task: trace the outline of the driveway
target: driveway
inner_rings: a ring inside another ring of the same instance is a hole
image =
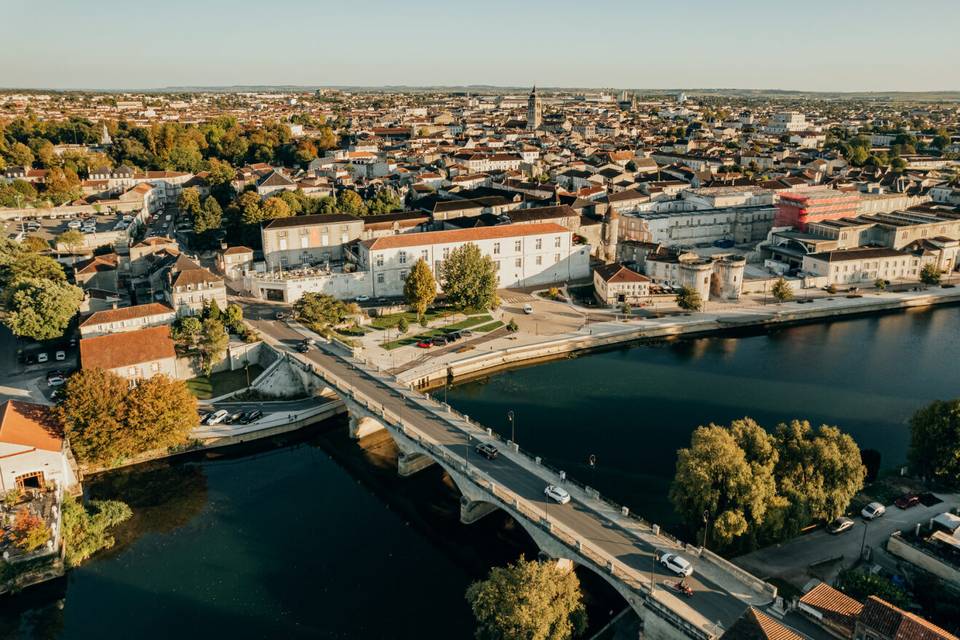
[[[813,577],[808,571],[809,566],[824,561],[841,557],[841,561],[831,568],[831,573],[853,564],[858,557],[866,528],[865,545],[877,549],[884,549],[889,536],[895,531],[911,528],[920,522],[926,523],[929,519],[960,504],[960,494],[935,494],[944,501],[928,508],[920,504],[905,511],[888,504],[885,516],[868,523],[857,517],[852,528],[838,535],[831,535],[822,529],[781,544],[758,550],[736,558],[735,563],[762,578],[779,578],[799,588]]]

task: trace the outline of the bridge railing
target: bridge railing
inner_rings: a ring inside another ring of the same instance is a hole
[[[432,440],[402,416],[358,392],[355,387],[335,374],[325,370],[323,375],[355,402],[381,416],[388,425],[401,431],[403,435],[413,440],[435,458],[457,467],[459,471],[502,503],[507,510],[516,513],[560,542],[573,552],[595,565],[595,570],[607,572],[628,588],[636,592],[652,608],[657,610],[661,616],[693,637],[709,640],[718,635],[712,625],[691,620],[663,601],[657,592],[654,577],[646,577],[643,572],[622,562],[615,556],[550,516],[548,510],[539,507],[508,488],[496,483],[471,464],[467,457],[444,447],[441,443]],[[473,430],[483,429],[457,411],[433,401],[441,409],[452,412]],[[481,434],[495,437],[517,454],[519,448],[492,431],[485,431]],[[365,373],[386,383],[390,382],[371,372],[358,362],[349,362],[352,366],[363,369]],[[405,396],[411,391],[399,384],[397,391]],[[540,461],[523,451],[532,463],[544,466]],[[638,524],[649,526],[643,519],[634,517]],[[557,471],[548,467],[549,472],[559,475]],[[616,503],[604,501],[616,508]]]

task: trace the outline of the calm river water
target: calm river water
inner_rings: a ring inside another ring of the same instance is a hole
[[[470,581],[521,553],[535,554],[530,542],[508,518],[495,514],[470,527],[459,526],[457,495],[436,468],[404,480],[397,478],[390,441],[374,437],[361,448],[346,438],[344,420],[290,440],[108,474],[86,483],[90,495],[128,500],[137,515],[118,534],[117,545],[60,581],[0,601],[0,638],[208,637],[263,638],[466,638],[472,635],[470,615],[462,594]],[[504,373],[448,390],[448,400],[461,411],[509,436],[508,410],[514,411],[519,444],[657,522],[674,522],[665,495],[678,449],[697,425],[750,415],[769,427],[794,417],[835,424],[852,434],[861,446],[880,450],[886,467],[904,462],[909,414],[928,400],[960,396],[956,367],[960,353],[960,306],[786,329],[768,334],[734,338],[709,338],[621,349]],[[607,612],[603,586],[588,585],[597,594],[590,606]],[[591,453],[597,458],[595,469],[586,464]]]

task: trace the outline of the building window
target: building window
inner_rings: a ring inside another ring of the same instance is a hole
[[[520,252],[521,250],[522,245],[520,240],[516,240],[514,244],[515,248],[515,252]]]
[[[535,244],[535,249],[538,250],[542,249],[542,238],[537,238]]]
[[[501,243],[497,242],[493,244],[493,254],[495,255],[499,255],[500,253],[500,244]]]
[[[448,259],[449,257],[450,252],[450,248],[448,247],[443,249],[442,254],[444,260]]]
[[[554,257],[554,262],[557,263],[560,261],[560,255],[558,252]]]
[[[382,267],[384,264],[384,259],[383,254],[377,254],[375,262],[377,267]]]
[[[380,272],[381,273],[377,273],[376,280],[378,284],[383,284],[384,282],[384,273]]]
[[[557,236],[555,239],[555,248],[560,248],[561,246],[561,237]]]
[[[407,271],[403,270],[399,272],[399,278],[401,281],[405,281],[407,277],[408,273]]]
[[[538,255],[537,257],[536,255],[536,265],[542,265],[542,256]]]
[[[518,268],[522,267],[522,258],[516,258],[515,261],[515,266]]]
[[[407,256],[406,252],[404,251],[400,251],[399,254],[399,263],[402,264],[406,264]]]
[[[428,261],[429,257],[429,251],[425,249],[421,251],[421,257],[424,261]]]
[[[159,372],[160,368],[158,363],[152,363],[151,366],[151,371],[155,373]]]

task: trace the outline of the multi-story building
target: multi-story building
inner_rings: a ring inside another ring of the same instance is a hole
[[[396,235],[362,242],[357,245],[357,261],[360,268],[368,272],[372,281],[373,296],[402,296],[404,282],[414,263],[422,258],[437,275],[443,261],[457,248],[469,243],[475,244],[485,256],[490,256],[496,267],[500,287],[519,287],[563,282],[589,276],[589,245],[575,245],[571,231],[555,223],[530,223]]]
[[[165,325],[130,331],[80,339],[80,364],[83,369],[97,368],[108,371],[128,380],[132,386],[139,380],[163,374],[173,379],[177,378],[176,354],[173,341],[170,336],[170,327]]]
[[[318,214],[275,219],[264,225],[261,232],[264,258],[269,269],[278,269],[306,264],[343,260],[345,245],[361,238],[364,231],[364,223],[362,219],[344,214]]]
[[[176,310],[178,316],[199,314],[205,306],[215,301],[221,310],[226,308],[227,303],[226,288],[222,278],[215,275],[183,255],[180,255],[169,269],[165,286],[166,298],[171,307]]]
[[[771,118],[766,127],[766,132],[775,135],[780,135],[802,131],[808,128],[804,114],[796,112],[784,112],[774,114]]]
[[[774,226],[781,227],[791,227],[805,232],[808,223],[854,217],[858,214],[858,208],[860,197],[858,192],[845,192],[832,189],[818,189],[801,192],[780,194]]]
[[[594,270],[594,292],[600,302],[607,305],[624,304],[639,304],[645,301],[650,294],[650,278],[634,271],[618,263],[610,263],[599,267]]]
[[[80,333],[82,338],[137,330],[149,327],[170,324],[176,319],[176,312],[167,305],[158,302],[95,312],[81,322],[79,326]]]
[[[918,281],[921,265],[921,259],[914,254],[890,248],[856,248],[852,249],[828,251],[804,256],[802,260],[802,270],[814,276],[826,277],[829,284],[871,283],[879,279],[891,281]]]

